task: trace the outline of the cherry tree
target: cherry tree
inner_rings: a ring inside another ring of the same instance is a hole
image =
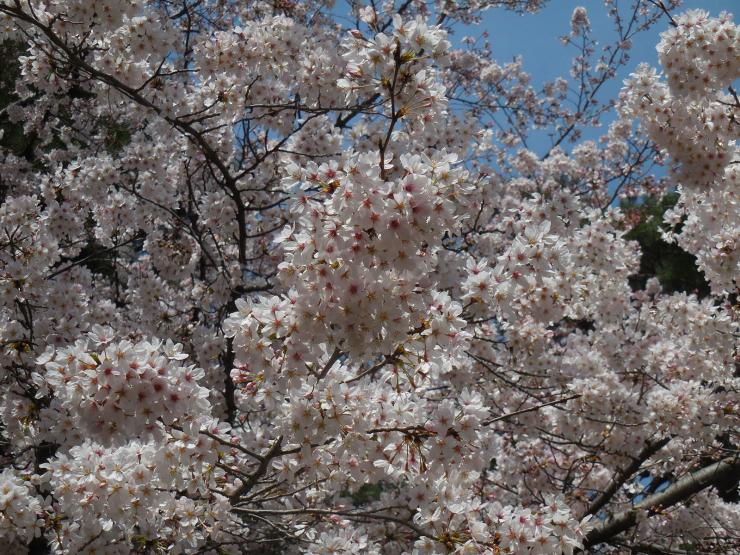
[[[485,10],[538,11],[545,0],[330,2],[231,2],[223,0],[0,0],[0,36],[4,49],[0,122],[0,536],[6,553],[390,554],[733,553],[740,549],[738,360],[740,264],[740,160],[736,147],[740,101],[732,83],[740,77],[740,36],[731,14],[676,10],[679,0],[605,0],[614,36],[595,37],[585,8],[576,8],[561,41],[574,51],[570,75],[535,87],[520,58],[503,64],[478,25]],[[619,203],[660,199],[670,191],[679,199],[658,224],[664,239],[692,255],[710,294],[667,290],[655,276],[635,287],[642,251],[627,235],[637,222]],[[608,83],[624,73],[633,37],[648,30],[660,31],[660,68],[639,65],[615,99],[603,98]]]

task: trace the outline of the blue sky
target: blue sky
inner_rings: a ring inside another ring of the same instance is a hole
[[[550,0],[542,10],[534,14],[519,14],[503,9],[492,9],[486,12],[483,20],[479,26],[456,29],[452,41],[457,42],[464,36],[479,37],[484,31],[488,32],[494,58],[501,63],[509,61],[519,54],[524,58],[524,68],[532,77],[532,84],[536,86],[560,76],[568,78],[572,58],[576,52],[575,47],[563,45],[559,37],[570,33],[570,17],[575,7],[582,6],[587,9],[594,36],[602,46],[612,42],[617,36],[602,0]],[[667,18],[663,18],[650,29],[635,36],[630,54],[630,61],[607,86],[603,87],[599,97],[603,101],[617,96],[623,82],[641,61],[658,67],[656,47],[660,33],[669,27]],[[705,9],[715,17],[722,11],[734,12],[736,21],[740,15],[740,0],[685,0],[675,13],[693,9]],[[537,151],[546,151],[550,140],[543,138],[530,141],[530,146]],[[582,139],[595,139],[605,131],[603,127],[599,129],[586,130]],[[623,10],[629,9],[631,2],[627,0],[618,0],[617,5]],[[609,118],[604,118],[604,123],[609,124]]]
[[[519,15],[508,10],[494,9],[488,11],[478,29],[471,28],[465,31],[471,36],[477,36],[476,32],[488,31],[493,49],[494,57],[500,61],[510,60],[516,55],[522,55],[525,60],[525,67],[532,75],[534,83],[538,83],[562,75],[567,76],[574,48],[563,46],[558,37],[570,33],[570,17],[575,7],[582,6],[587,9],[595,37],[602,38],[601,43],[605,44],[616,36],[602,0],[551,0],[539,13]],[[657,66],[657,54],[655,48],[659,40],[659,33],[668,28],[667,19],[663,19],[650,30],[634,37],[629,72],[640,62],[644,61]],[[714,17],[722,11],[728,11],[740,17],[740,0],[685,0],[676,13],[690,9],[705,9]],[[628,8],[629,2],[622,0],[618,4]],[[463,34],[462,29],[456,38]]]

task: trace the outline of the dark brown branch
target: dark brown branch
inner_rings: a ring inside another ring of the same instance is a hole
[[[273,443],[269,450],[262,457],[258,467],[242,485],[241,485],[229,496],[233,504],[238,501],[242,494],[249,492],[257,483],[261,477],[265,475],[272,459],[282,454],[281,448],[283,437],[279,436]]]
[[[648,514],[654,513],[660,509],[666,509],[686,499],[710,486],[715,482],[736,474],[740,471],[740,460],[736,457],[731,457],[702,468],[682,478],[662,492],[651,496],[623,512],[603,523],[598,525],[587,534],[584,543],[586,548],[605,542],[636,525],[638,513],[642,511],[648,511]]]
[[[661,449],[670,441],[670,438],[665,438],[653,443],[648,443],[629,465],[617,472],[612,479],[608,487],[594,499],[583,516],[592,515],[596,514],[609,502],[620,487],[636,473],[644,462]]]
[[[495,417],[489,420],[482,422],[482,425],[489,425],[493,423],[511,418],[523,414],[539,410],[545,407],[561,404],[580,397],[580,394],[576,394],[568,397],[559,399],[531,407]]]

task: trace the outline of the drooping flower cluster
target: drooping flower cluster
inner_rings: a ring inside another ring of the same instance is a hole
[[[625,113],[640,117],[642,125],[658,146],[665,149],[678,167],[677,177],[684,190],[677,208],[666,213],[666,222],[672,227],[684,223],[682,233],[667,235],[696,256],[715,292],[731,292],[737,288],[737,277],[740,273],[737,238],[740,234],[740,208],[737,173],[738,152],[735,142],[738,138],[737,121],[738,100],[735,93],[725,93],[720,90],[740,77],[740,58],[737,54],[740,44],[740,32],[728,12],[712,19],[705,11],[695,10],[680,16],[676,21],[676,27],[663,33],[658,49],[667,80],[667,85],[661,82],[655,70],[643,64],[627,83],[623,97]]]
[[[672,159],[680,165],[677,176],[686,187],[707,188],[722,176],[724,170],[733,160],[735,131],[731,116],[732,108],[705,98],[698,102],[677,94],[661,82],[655,70],[643,64],[628,82],[627,99],[630,114],[641,116],[641,121],[657,144],[668,151]],[[693,140],[686,142],[685,136],[691,136]]]

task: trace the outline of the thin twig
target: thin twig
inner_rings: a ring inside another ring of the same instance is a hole
[[[514,417],[523,414],[535,411],[545,407],[561,404],[574,399],[581,397],[580,393],[575,395],[545,403],[532,407],[505,414],[483,422],[482,425],[489,425],[496,422]]]

